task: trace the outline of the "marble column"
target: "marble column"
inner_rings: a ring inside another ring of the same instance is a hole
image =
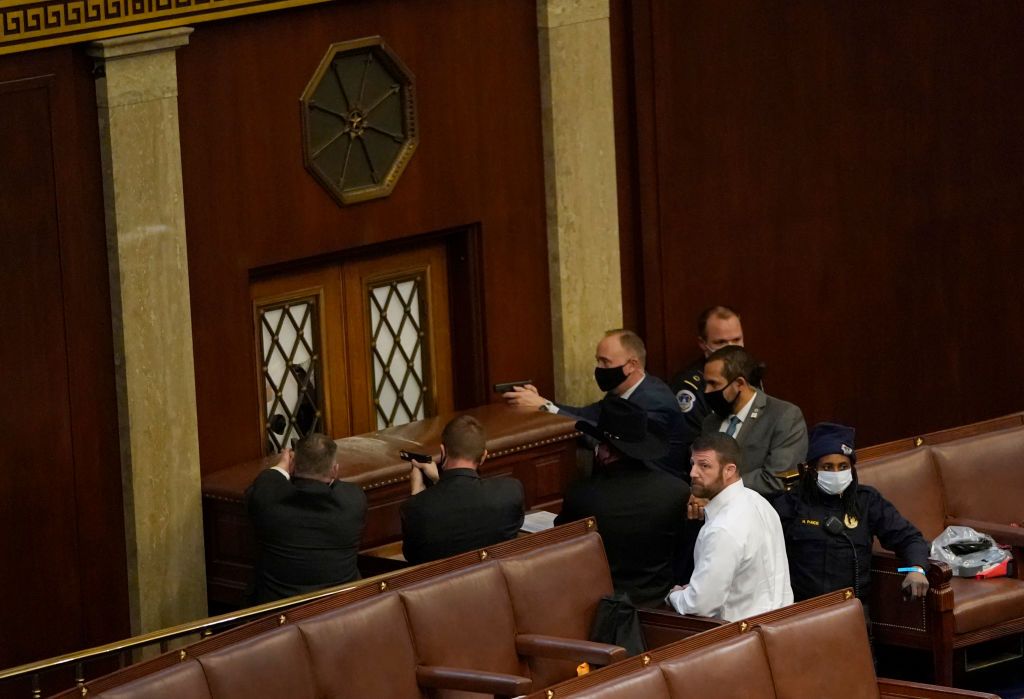
[[[593,380],[594,350],[604,331],[622,326],[622,311],[609,16],[609,0],[537,0],[539,34],[549,262],[556,399],[571,403],[589,402],[601,396]]]
[[[196,403],[177,102],[176,49],[187,45],[192,28],[178,28],[94,42],[88,52],[98,61],[96,86],[102,158],[112,307],[132,633],[144,633],[207,615]]]

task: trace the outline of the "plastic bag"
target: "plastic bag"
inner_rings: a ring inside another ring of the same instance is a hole
[[[931,543],[931,558],[945,562],[952,568],[953,575],[961,577],[975,577],[986,573],[999,566],[1003,566],[1010,557],[1010,552],[1000,548],[990,536],[978,532],[972,528],[963,526],[949,526]]]

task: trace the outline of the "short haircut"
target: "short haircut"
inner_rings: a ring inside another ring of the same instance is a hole
[[[722,305],[717,305],[705,309],[699,314],[697,322],[697,332],[699,337],[703,340],[707,341],[707,323],[711,317],[716,317],[720,319],[725,320],[733,317],[740,318],[739,312],[730,307]]]
[[[474,417],[470,415],[460,415],[448,422],[442,433],[441,440],[445,448],[447,459],[467,459],[479,465],[485,452],[486,436],[482,424]]]
[[[605,337],[617,336],[621,344],[626,351],[636,356],[642,368],[646,366],[646,348],[642,339],[634,332],[630,330],[620,328],[606,331]]]
[[[731,382],[742,376],[750,384],[759,386],[763,367],[742,347],[734,345],[727,345],[711,353],[705,360],[705,366],[709,363],[715,361],[723,362],[723,375],[727,382]]]
[[[742,453],[737,441],[732,437],[722,432],[713,432],[700,435],[694,440],[691,446],[691,454],[700,451],[714,451],[721,466],[731,463],[736,465],[738,472],[741,467]]]
[[[335,462],[337,444],[329,437],[320,433],[310,433],[299,441],[295,446],[294,469],[295,475],[302,476],[325,476],[329,474]]]

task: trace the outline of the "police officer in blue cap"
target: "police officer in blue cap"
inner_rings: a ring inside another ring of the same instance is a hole
[[[873,487],[858,484],[855,465],[854,431],[852,427],[831,423],[819,423],[810,432],[808,452],[800,480],[795,489],[775,497],[773,504],[780,516],[786,541],[794,600],[798,601],[846,587],[853,587],[863,603],[868,602],[870,587],[870,566],[873,540],[876,536],[883,546],[896,553],[901,566],[910,569],[903,582],[904,594],[923,598],[929,586],[924,567],[929,555],[929,546],[915,526],[900,515],[896,508]]]

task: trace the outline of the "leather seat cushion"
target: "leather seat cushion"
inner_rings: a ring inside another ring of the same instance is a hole
[[[592,534],[517,555],[498,562],[507,582],[514,611],[517,633],[539,634],[584,640],[588,638],[600,597],[613,594],[613,585],[603,545],[599,536]],[[531,657],[529,663],[535,687],[548,686],[576,675],[576,663]]]
[[[284,626],[201,656],[198,659],[206,675],[211,695],[219,699],[239,699],[251,697],[287,697],[291,699],[315,699],[314,681],[305,642],[296,626]]]
[[[660,664],[669,686],[670,694],[673,698],[692,697],[716,697],[722,699],[776,699],[771,671],[761,639],[757,633],[745,633],[740,636],[688,654],[676,659],[665,660]]]
[[[492,562],[436,577],[401,590],[399,594],[404,604],[420,662],[425,665],[438,665],[526,676],[528,671],[517,655],[515,647],[516,628],[505,578],[496,564]]]
[[[858,600],[854,599],[833,607],[809,612],[762,625],[760,631],[769,660],[777,697],[781,699],[805,699],[809,697],[842,697],[846,699],[878,699],[879,693],[867,633],[863,609]]]
[[[194,699],[207,699],[211,696],[203,670],[196,659],[188,661],[175,665],[97,694],[96,697],[104,699],[125,699],[137,697],[148,697],[154,699],[177,699],[182,696]]]
[[[1007,524],[1024,520],[1024,507],[1021,496],[1024,490],[1024,428],[1020,427],[962,439],[931,447],[945,487],[948,516]]]
[[[604,682],[592,688],[573,693],[572,697],[576,698],[601,699],[621,699],[631,697],[647,699],[673,699],[676,695],[670,694],[661,670],[657,665],[637,673],[632,673],[616,679]]]
[[[950,581],[954,594],[954,605],[953,616],[955,633],[960,634],[966,633],[1014,619],[1024,618],[1024,581],[1011,578],[996,578],[985,580],[955,578]]]
[[[390,593],[318,615],[297,624],[308,646],[319,696],[337,699],[369,697],[387,697],[391,699],[419,699],[422,695],[415,676],[416,658],[406,622],[404,608],[396,593]]]
[[[929,448],[925,447],[865,462],[856,466],[859,483],[874,487],[897,508],[901,515],[920,529],[926,540],[930,541],[944,530],[946,514],[939,474]]]

